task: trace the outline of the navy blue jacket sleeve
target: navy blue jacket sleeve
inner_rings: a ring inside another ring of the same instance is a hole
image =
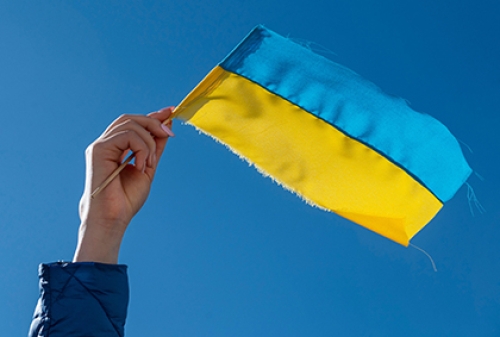
[[[114,265],[90,262],[70,263],[59,263],[41,264],[39,268],[40,288],[40,295],[29,333],[29,337],[58,337],[77,336],[114,337],[123,337],[129,297],[129,289],[126,265]]]

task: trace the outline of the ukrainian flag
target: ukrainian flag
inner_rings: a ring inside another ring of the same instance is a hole
[[[185,99],[176,110],[176,116],[229,147],[232,151],[247,160],[259,170],[312,204],[331,211],[399,243],[407,246],[411,238],[427,224],[468,178],[471,171],[456,140],[446,127],[431,117],[411,110],[403,99],[385,94],[376,86],[352,71],[321,56],[304,47],[261,26],[257,26],[249,34]]]

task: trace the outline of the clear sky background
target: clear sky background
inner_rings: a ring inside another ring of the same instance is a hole
[[[114,118],[123,113],[143,114],[178,102],[258,23],[283,35],[317,43],[319,48],[331,51],[324,55],[371,80],[387,92],[407,99],[415,110],[428,113],[447,125],[453,134],[473,150],[463,149],[470,164],[485,180],[472,176],[469,181],[487,213],[471,215],[465,186],[412,241],[432,255],[439,272],[434,272],[428,258],[417,249],[404,247],[330,213],[315,209],[261,175],[219,144],[186,125],[174,123],[175,138],[168,145],[147,204],[131,224],[124,241],[120,261],[129,265],[131,299],[125,335],[130,336],[500,336],[500,173],[500,65],[500,3],[496,0],[306,0],[200,0],[164,1],[0,0],[0,329],[2,336],[26,336],[38,293],[37,264],[72,258],[79,221],[77,208],[84,181],[84,150]]]

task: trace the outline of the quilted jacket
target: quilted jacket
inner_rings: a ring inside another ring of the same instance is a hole
[[[40,297],[38,301],[29,333],[29,337],[84,337],[123,337],[129,297],[127,266],[106,264],[90,262],[70,263],[57,262],[59,263],[43,264],[39,266],[40,290]]]

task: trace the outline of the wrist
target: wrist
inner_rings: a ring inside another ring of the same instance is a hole
[[[79,230],[78,237],[78,241],[74,257],[72,262],[98,262],[112,264],[116,264],[118,261],[118,257],[120,248],[124,233],[122,229],[127,227],[121,224],[109,223],[111,222],[82,221]]]

